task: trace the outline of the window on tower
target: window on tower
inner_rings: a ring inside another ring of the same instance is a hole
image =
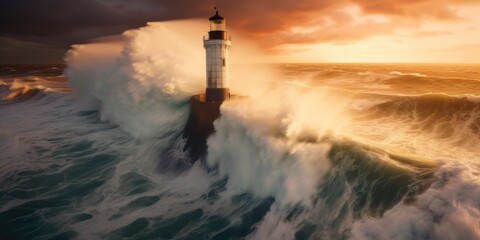
[[[214,21],[210,21],[210,30],[213,31],[226,31],[226,25],[225,20],[212,20]]]

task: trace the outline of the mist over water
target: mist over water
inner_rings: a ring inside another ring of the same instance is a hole
[[[204,25],[196,21],[152,23],[141,29],[128,31],[121,36],[89,44],[74,46],[66,56],[67,66],[63,75],[61,66],[37,67],[2,66],[0,84],[0,183],[0,239],[11,239],[327,239],[480,239],[480,175],[478,150],[480,146],[480,65],[359,64],[244,64],[262,56],[238,35],[232,40],[232,92],[245,96],[225,102],[221,108],[222,117],[215,122],[216,132],[208,138],[206,159],[191,158],[182,133],[189,113],[188,97],[204,91],[204,53],[201,43]]]

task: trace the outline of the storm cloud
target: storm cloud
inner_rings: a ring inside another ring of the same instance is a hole
[[[441,1],[427,0],[375,0],[305,0],[301,1],[287,0],[267,0],[259,1],[247,0],[241,1],[225,0],[216,2],[223,16],[227,17],[229,26],[259,44],[265,49],[274,51],[276,47],[286,44],[311,43],[339,43],[353,41],[384,34],[391,34],[397,27],[408,26],[413,27],[428,21],[457,21],[463,18],[456,13],[455,7],[480,3],[474,0],[445,0]],[[79,0],[75,1],[55,0],[0,0],[0,39],[3,46],[0,50],[0,63],[37,61],[41,56],[28,59],[29,51],[36,48],[50,61],[55,58],[57,62],[62,62],[63,53],[72,44],[83,43],[97,37],[118,34],[128,29],[144,26],[146,22],[192,18],[208,18],[213,12],[213,2],[204,0],[139,0],[135,1],[117,0]],[[377,16],[382,16],[382,21],[374,20]]]

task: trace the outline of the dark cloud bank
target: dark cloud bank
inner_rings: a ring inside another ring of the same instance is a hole
[[[386,0],[382,1],[362,0],[305,0],[301,1],[287,0],[242,0],[216,1],[222,13],[228,18],[231,27],[255,40],[262,46],[271,50],[279,45],[291,43],[308,43],[329,42],[338,43],[358,40],[376,35],[389,34],[398,26],[420,24],[424,21],[450,21],[460,19],[452,6],[479,3],[475,0],[446,0],[442,1],[430,0]],[[138,0],[134,1],[120,0],[0,0],[0,63],[54,63],[62,62],[63,54],[71,44],[84,43],[93,38],[120,33],[125,30],[142,26],[149,21],[157,21],[190,18],[208,18],[213,12],[213,2],[204,0]],[[372,21],[359,22],[345,9],[349,6],[356,6],[362,15],[374,14],[388,17],[389,21],[380,23]],[[306,32],[290,32],[292,27],[313,29]]]

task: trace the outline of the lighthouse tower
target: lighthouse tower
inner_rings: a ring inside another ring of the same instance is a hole
[[[225,19],[218,14],[216,10],[216,14],[209,19],[210,23],[210,29],[208,36],[204,36],[203,43],[206,53],[206,92],[192,96],[190,102],[190,115],[184,133],[187,140],[185,147],[189,149],[189,154],[195,159],[206,154],[207,149],[206,140],[210,134],[214,132],[214,121],[221,116],[220,107],[224,101],[230,98],[230,91],[228,81],[228,50],[231,45],[230,37],[227,35]]]
[[[230,37],[227,35],[225,19],[218,14],[216,10],[216,14],[209,19],[210,23],[210,29],[208,36],[204,36],[203,43],[206,53],[206,92],[192,96],[190,102],[190,115],[183,135],[187,138],[186,146],[190,149],[189,154],[195,158],[206,153],[206,140],[209,135],[215,131],[213,122],[221,116],[220,107],[224,101],[230,98],[230,91],[228,81],[228,50],[231,45]]]
[[[226,30],[226,20],[216,12],[216,14],[209,19],[210,23],[210,30],[207,36],[204,37],[203,44],[206,51],[206,76],[207,80],[206,97],[206,101],[210,101],[221,102],[231,97],[230,96],[228,73],[228,50],[231,45],[231,41]]]

